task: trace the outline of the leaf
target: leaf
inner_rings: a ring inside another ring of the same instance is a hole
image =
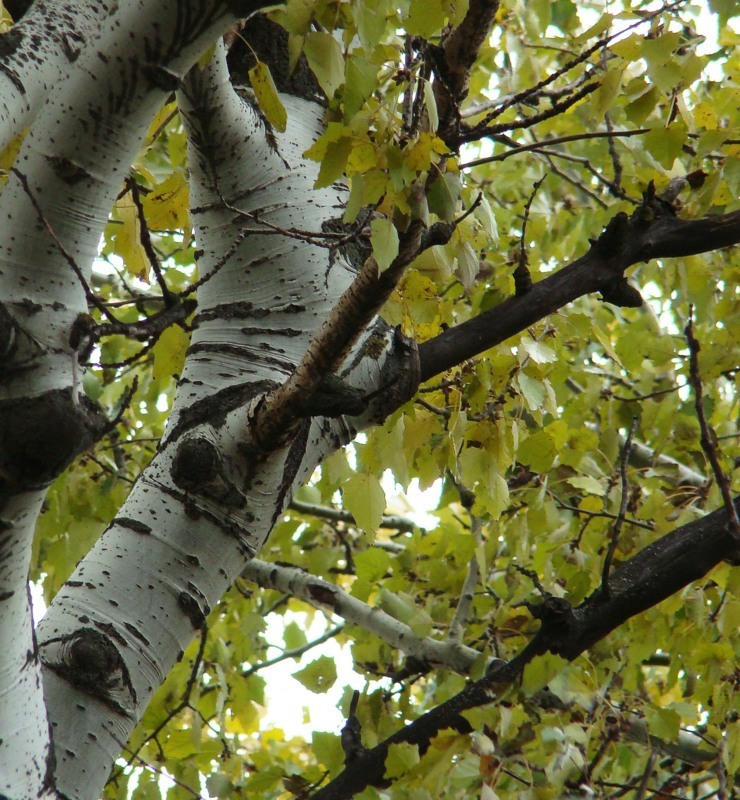
[[[459,278],[463,286],[466,290],[470,290],[474,284],[479,271],[479,261],[476,253],[468,242],[460,242],[456,250],[456,255],[458,267],[457,272]]]
[[[303,669],[293,674],[293,677],[311,691],[320,694],[327,692],[334,684],[337,678],[337,673],[334,659],[327,656],[322,656],[309,664]]]
[[[432,184],[427,194],[429,210],[437,215],[442,221],[451,222],[455,218],[458,207],[461,187],[458,175],[447,172],[437,178]]]
[[[481,201],[473,214],[481,224],[495,246],[499,245],[499,235],[497,221],[488,199],[482,195]]]
[[[399,241],[398,234],[392,220],[385,218],[376,218],[371,223],[371,241],[374,257],[381,273],[388,269],[398,254],[399,250]]]
[[[179,325],[172,325],[162,333],[153,349],[154,360],[153,371],[153,377],[157,380],[180,375],[185,359],[186,352],[189,344],[189,336]]]
[[[162,230],[185,229],[189,228],[189,195],[187,179],[184,171],[178,170],[169,176],[157,186],[155,190],[147,195],[142,200],[142,205],[147,222],[151,230]]]
[[[385,508],[386,502],[385,493],[377,478],[368,474],[354,474],[342,485],[342,492],[343,504],[352,514],[359,527],[370,534],[374,534],[379,527]]]
[[[590,476],[575,476],[567,479],[568,483],[575,488],[580,489],[592,495],[603,496],[605,493],[605,486],[601,484],[598,480]]]
[[[520,344],[531,359],[537,364],[550,363],[557,361],[557,355],[550,347],[532,339],[526,335],[521,338]]]
[[[305,645],[307,640],[304,628],[294,621],[290,621],[283,630],[283,637],[286,648],[292,650],[299,648]]]
[[[601,84],[595,95],[595,104],[594,113],[597,118],[601,119],[610,108],[613,102],[620,92],[623,72],[623,68],[612,68],[606,72],[602,79]]]
[[[676,159],[680,154],[686,141],[688,131],[684,122],[678,118],[667,127],[660,127],[652,130],[644,136],[644,143],[647,150],[667,169],[671,169]]]
[[[336,90],[345,82],[343,53],[339,41],[329,33],[318,31],[310,31],[305,35],[304,51],[310,67],[327,97],[332,99]]]
[[[404,742],[397,744],[391,744],[388,749],[388,753],[385,762],[385,778],[396,778],[402,776],[420,762],[418,746]]]
[[[261,109],[269,123],[280,132],[285,132],[287,123],[287,113],[280,98],[269,68],[267,64],[259,61],[248,72],[250,82]]]
[[[436,132],[439,124],[439,119],[436,101],[431,83],[425,79],[424,82],[424,97],[425,105],[429,119],[429,126],[431,131]]]
[[[675,710],[667,708],[658,708],[647,706],[644,710],[647,723],[650,734],[666,741],[671,742],[676,740],[678,736],[681,723],[681,716]]]
[[[516,381],[530,411],[540,410],[543,405],[545,397],[545,388],[542,382],[531,377],[521,371],[517,376]]]
[[[517,460],[523,464],[530,466],[534,472],[543,473],[550,469],[557,455],[557,449],[554,442],[546,431],[540,430],[525,439],[520,445],[516,454]]]
[[[570,663],[567,660],[559,656],[548,653],[535,658],[525,666],[522,681],[522,689],[526,697],[530,697],[534,694],[542,689],[564,668]]]
[[[315,756],[319,763],[325,767],[331,772],[335,772],[343,765],[345,757],[342,748],[339,736],[331,733],[314,731],[312,735],[312,749]]]
[[[151,267],[145,251],[141,242],[141,226],[137,210],[129,193],[128,193],[115,204],[116,215],[122,224],[118,226],[113,237],[114,246],[112,251],[121,257],[127,272],[143,281],[147,281]]]

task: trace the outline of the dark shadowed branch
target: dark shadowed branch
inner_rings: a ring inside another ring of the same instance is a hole
[[[624,287],[637,294],[624,278],[624,271],[634,264],[656,258],[672,258],[717,250],[740,242],[740,211],[692,220],[681,219],[649,189],[642,204],[629,218],[623,211],[614,216],[598,239],[593,241],[588,252],[566,267],[536,283],[525,294],[509,298],[499,305],[462,324],[447,330],[419,346],[422,382],[500,343],[581,296],[600,290],[605,300],[619,304],[636,304],[630,297],[627,303],[620,301]]]
[[[706,516],[676,529],[647,547],[612,572],[609,583],[610,591],[607,597],[600,588],[574,609],[565,598],[548,597],[538,606],[529,606],[541,623],[539,630],[527,646],[508,662],[497,662],[481,680],[470,683],[459,693],[398,731],[355,761],[328,784],[311,796],[311,800],[346,800],[367,787],[383,780],[385,761],[390,745],[404,742],[417,745],[422,753],[428,748],[433,738],[448,727],[467,733],[472,729],[461,713],[466,710],[493,702],[498,691],[519,679],[526,665],[535,657],[549,651],[571,662],[630,618],[654,606],[692,582],[701,578],[722,561],[740,564],[740,548],[729,530],[727,510],[723,507]],[[739,496],[734,502],[736,510],[740,505]]]

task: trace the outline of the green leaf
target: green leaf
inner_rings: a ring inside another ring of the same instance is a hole
[[[339,736],[326,732],[318,732],[314,731],[312,735],[312,749],[314,754],[320,763],[333,773],[339,770],[344,763],[345,758],[341,743]]]
[[[310,67],[327,97],[332,99],[336,90],[341,86],[345,79],[344,68],[344,59],[341,45],[337,39],[329,33],[318,31],[310,31],[305,35],[304,46],[304,51]]]
[[[545,398],[545,388],[543,382],[530,377],[525,372],[520,372],[517,377],[516,381],[525,400],[530,411],[536,411],[542,408]]]
[[[567,479],[568,483],[575,488],[580,489],[592,495],[603,496],[605,493],[605,486],[593,477],[589,476],[575,476]]]
[[[455,250],[458,265],[457,274],[463,286],[466,290],[470,290],[473,286],[479,271],[479,261],[476,253],[468,242],[460,242]]]
[[[647,706],[644,710],[647,723],[650,734],[666,741],[671,742],[676,740],[678,736],[681,723],[681,716],[675,710],[667,708],[658,708]]]
[[[397,257],[399,250],[399,241],[398,234],[392,220],[385,218],[376,218],[371,223],[371,241],[374,257],[381,273],[390,267],[393,261]]]
[[[268,66],[261,61],[257,61],[254,67],[250,69],[248,73],[251,85],[261,109],[269,123],[280,132],[284,132],[287,124],[287,113],[281,101],[275,84]]]
[[[436,33],[440,32],[445,23],[447,17],[445,4],[439,0],[411,0],[406,24],[406,28],[409,34],[418,35],[427,39]]]
[[[424,99],[429,119],[429,126],[431,131],[436,132],[438,128],[439,122],[438,111],[433,89],[431,83],[425,79],[424,82]]]
[[[299,648],[305,645],[307,641],[306,635],[303,627],[299,625],[294,621],[290,621],[285,627],[283,631],[283,637],[286,648],[292,650]]]
[[[570,663],[567,660],[559,656],[549,653],[535,658],[525,666],[522,681],[522,689],[525,695],[529,697],[541,690]]]
[[[385,763],[385,778],[393,778],[400,777],[406,773],[420,762],[418,746],[405,742],[398,744],[391,744],[388,749],[388,752]]]
[[[601,119],[610,108],[613,102],[620,93],[623,70],[622,68],[612,68],[605,73],[598,90],[595,94],[595,104],[594,113],[597,118]]]
[[[342,492],[343,504],[352,514],[359,527],[370,534],[374,534],[379,527],[385,508],[386,502],[385,493],[377,478],[368,474],[354,474],[342,485]]]
[[[460,196],[460,180],[458,175],[447,172],[437,178],[432,184],[427,194],[429,210],[437,215],[442,221],[449,222],[453,221],[457,213]]]
[[[529,357],[537,364],[552,363],[557,361],[557,354],[548,346],[525,335],[521,339],[520,344]]]
[[[556,445],[546,431],[541,430],[526,438],[520,445],[516,454],[517,460],[523,464],[530,466],[533,471],[543,473],[550,469],[557,455]]]
[[[303,669],[293,674],[293,677],[301,683],[312,692],[321,694],[326,692],[335,684],[337,677],[337,673],[334,659],[327,656],[322,656],[309,664]]]
[[[675,161],[679,156],[686,141],[688,132],[685,123],[677,119],[667,127],[661,127],[652,130],[644,136],[645,148],[667,169],[671,169]]]

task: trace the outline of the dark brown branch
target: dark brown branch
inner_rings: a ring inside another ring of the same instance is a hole
[[[481,679],[468,685],[459,693],[397,732],[359,758],[327,785],[311,796],[310,800],[345,800],[383,778],[389,745],[404,742],[415,744],[424,752],[433,738],[446,727],[469,732],[470,726],[460,713],[465,710],[491,703],[497,689],[517,680],[528,662],[536,656],[549,651],[571,661],[627,620],[665,599],[690,583],[701,578],[710,570],[724,560],[740,565],[740,549],[729,530],[727,510],[723,507],[700,519],[678,528],[647,547],[611,574],[609,598],[599,589],[576,608],[571,608],[566,599],[550,597],[538,606],[529,606],[542,625],[533,640],[509,662],[499,662]],[[740,507],[739,497],[735,499],[735,508]]]
[[[462,132],[459,138],[460,144],[478,141],[484,138],[512,130],[532,127],[540,122],[550,119],[561,114],[580,100],[597,90],[601,85],[599,81],[592,81],[564,99],[554,102],[550,108],[545,111],[517,120],[484,127],[476,126]]]
[[[740,242],[740,211],[693,220],[681,220],[647,192],[645,201],[629,218],[623,212],[615,216],[587,253],[566,267],[534,284],[525,295],[509,298],[498,306],[461,325],[451,328],[419,346],[422,382],[500,343],[581,296],[600,290],[605,296],[617,286],[625,284],[624,271],[633,264],[655,258],[679,257],[717,250]]]
[[[481,48],[487,39],[499,7],[499,0],[471,0],[466,14],[462,22],[447,36],[433,61],[438,78],[434,85],[435,96],[440,122],[438,135],[450,145],[455,145],[460,124],[460,105],[469,92],[470,72]]]

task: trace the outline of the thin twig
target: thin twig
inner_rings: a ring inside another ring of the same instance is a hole
[[[343,522],[353,525],[357,525],[354,517],[348,510],[299,501],[294,498],[288,506],[298,512],[337,522]],[[411,519],[398,515],[389,514],[382,516],[379,527],[393,529],[403,532],[411,532],[420,528]]]
[[[94,307],[113,324],[120,324],[105,305],[92,291],[80,268],[61,242],[46,218],[40,205],[31,190],[26,176],[13,166],[10,171],[17,176],[36,212],[39,220],[49,234],[57,249],[64,259],[71,267],[82,287],[89,305]]]
[[[288,659],[297,658],[301,656],[311,649],[327,641],[343,631],[344,627],[343,622],[330,629],[316,639],[308,642],[302,646],[283,651],[280,655],[254,665],[245,670],[241,674],[241,678],[247,678],[258,671],[274,665]]]
[[[587,84],[564,100],[554,102],[551,107],[545,111],[521,119],[489,126],[484,128],[477,126],[473,129],[463,132],[459,138],[461,143],[468,143],[500,133],[524,128],[528,128],[541,122],[552,118],[561,114],[585,97],[600,88],[601,84],[597,80]]]
[[[620,137],[629,137],[647,133],[651,129],[643,128],[620,131],[597,131],[566,135],[515,147],[504,153],[473,160],[460,164],[460,169],[466,169],[485,164],[504,160],[514,155],[548,146],[575,141],[597,138]]]
[[[648,787],[648,783],[653,771],[653,768],[658,755],[656,749],[651,749],[640,783],[635,794],[635,800],[644,800]]]
[[[690,354],[689,365],[689,380],[694,391],[696,412],[701,432],[700,444],[710,464],[728,514],[730,528],[734,537],[740,542],[740,521],[732,497],[729,481],[720,464],[717,449],[714,443],[716,435],[706,419],[703,402],[703,392],[698,360],[700,345],[694,334],[693,325],[693,305],[689,306],[689,319],[684,331],[689,347]]]
[[[164,279],[158,257],[154,249],[150,233],[144,212],[139,185],[133,177],[128,177],[126,182],[136,210],[140,229],[139,234],[140,242],[149,262],[157,283],[161,290],[164,301],[168,306],[176,301],[176,297],[167,285]]]
[[[635,417],[632,422],[622,452],[620,467],[621,489],[621,498],[619,512],[612,528],[611,540],[605,558],[602,573],[602,591],[605,597],[609,597],[609,574],[618,543],[621,530],[625,518],[629,496],[629,486],[627,473],[633,437],[636,431],[639,419]]]
[[[522,230],[520,240],[520,249],[518,265],[514,271],[513,275],[515,286],[515,292],[516,296],[520,296],[526,293],[532,287],[532,281],[530,272],[528,266],[528,260],[526,248],[526,231],[531,207],[537,192],[547,176],[546,174],[534,184],[532,190],[525,205],[523,217]]]

